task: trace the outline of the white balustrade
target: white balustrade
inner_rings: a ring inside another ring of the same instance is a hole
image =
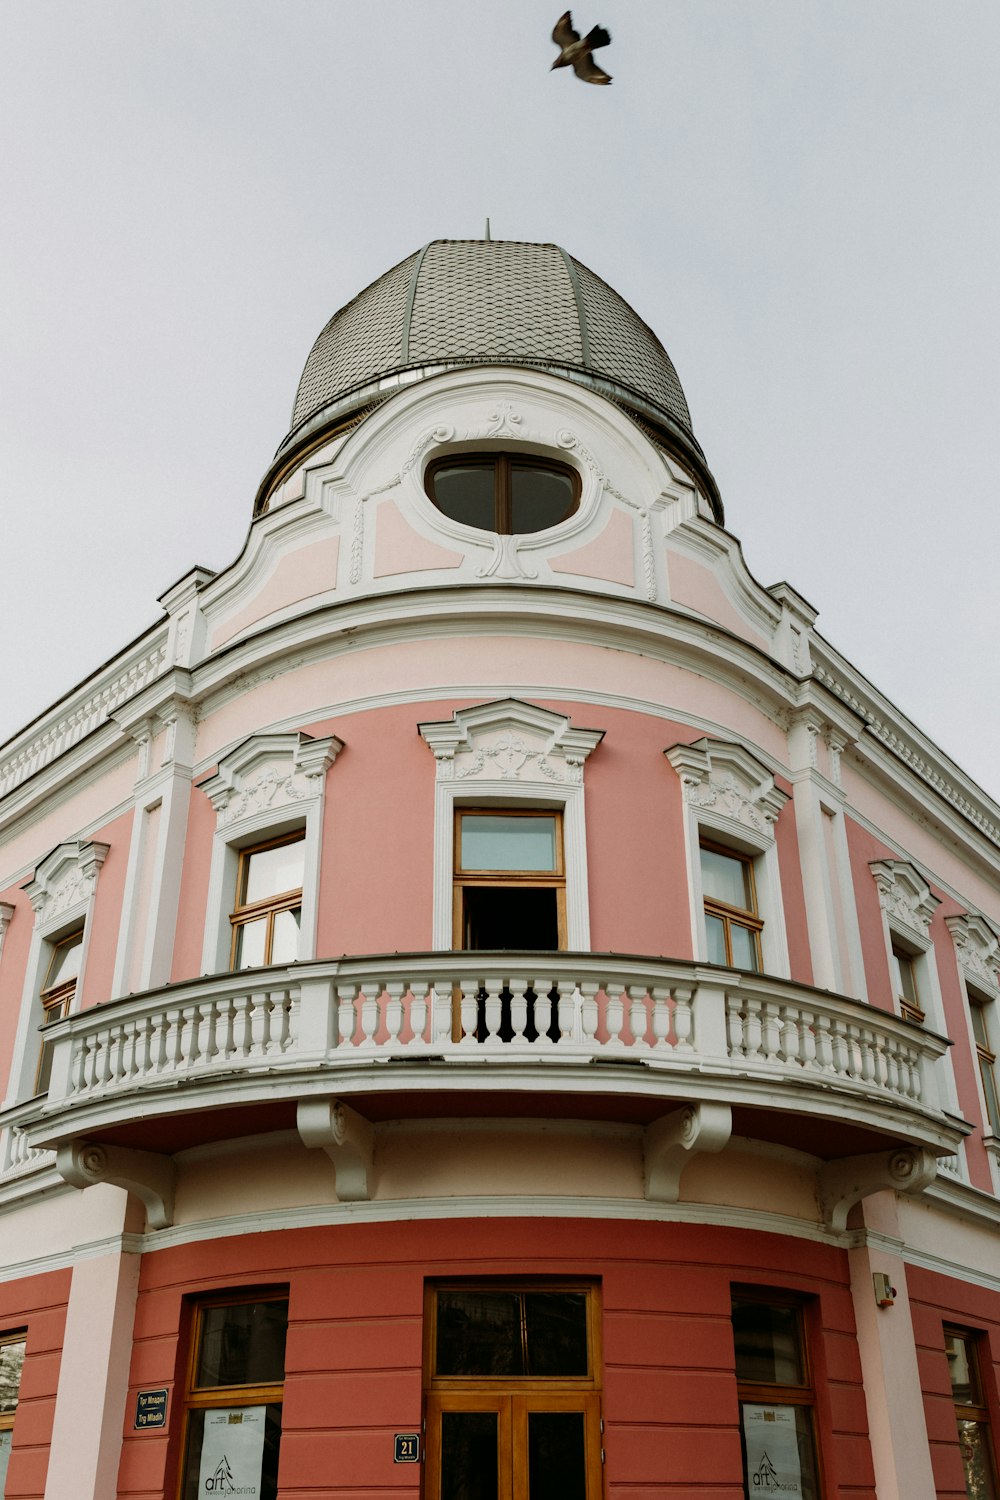
[[[650,1071],[688,1075],[687,1088],[697,1076],[728,1080],[733,1093],[792,1079],[840,1097],[834,1108],[850,1111],[850,1100],[892,1102],[933,1114],[939,1109],[934,1066],[946,1043],[862,1003],[758,976],[733,977],[692,965],[628,957],[575,954],[554,955],[540,968],[538,955],[441,953],[338,960],[205,978],[81,1012],[51,1027],[52,1063],[49,1097],[33,1107],[48,1118],[63,1106],[121,1099],[150,1091],[267,1075],[294,1094],[296,1077],[408,1058],[512,1067],[528,1061],[559,1068],[593,1062],[642,1062]],[[15,1169],[11,1143],[0,1172]],[[533,1086],[544,1088],[543,1074],[533,1074]]]

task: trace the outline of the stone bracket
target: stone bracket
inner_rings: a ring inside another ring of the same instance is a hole
[[[836,1231],[846,1231],[849,1209],[864,1197],[886,1189],[908,1194],[917,1194],[934,1181],[937,1173],[937,1157],[925,1148],[913,1147],[884,1152],[858,1155],[828,1162],[819,1170],[818,1179],[820,1205],[824,1221],[829,1228]]]
[[[732,1134],[732,1111],[728,1105],[708,1101],[676,1110],[649,1125],[644,1133],[645,1199],[675,1203],[679,1197],[681,1175],[694,1156],[703,1153],[716,1153],[724,1149]]]
[[[121,1187],[138,1197],[145,1206],[149,1227],[154,1230],[169,1227],[173,1222],[176,1167],[172,1159],[159,1153],[102,1144],[78,1139],[61,1144],[57,1149],[56,1164],[58,1172],[67,1183],[79,1190],[102,1182]]]
[[[326,1152],[334,1168],[336,1195],[341,1202],[366,1201],[370,1198],[374,1180],[374,1154],[375,1132],[373,1125],[350,1107],[333,1098],[301,1099],[297,1108],[297,1128],[303,1143],[310,1148],[320,1148]]]

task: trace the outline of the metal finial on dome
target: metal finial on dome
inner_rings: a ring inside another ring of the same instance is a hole
[[[491,241],[490,220],[487,216],[485,224],[485,232],[484,239],[487,241]]]

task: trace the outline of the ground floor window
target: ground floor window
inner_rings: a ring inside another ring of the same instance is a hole
[[[601,1493],[601,1430],[596,1289],[582,1285],[523,1286],[509,1285],[441,1286],[429,1289],[426,1308],[426,1500],[541,1500],[558,1495],[561,1500],[597,1500]]]
[[[802,1500],[820,1500],[815,1423],[815,1400],[810,1371],[801,1304],[771,1292],[747,1288],[733,1291],[732,1315],[744,1461],[745,1495],[782,1494]]]
[[[945,1327],[944,1334],[968,1500],[997,1500],[996,1471],[980,1359],[981,1338],[971,1331]]]
[[[199,1302],[194,1310],[191,1353],[186,1392],[182,1500],[200,1500],[207,1495],[243,1494],[258,1500],[276,1500],[287,1321],[287,1294],[269,1292],[250,1296],[233,1296]]]
[[[23,1332],[0,1334],[0,1500],[6,1495],[6,1480],[12,1441],[14,1419],[19,1397],[19,1391],[25,1352],[26,1339]]]

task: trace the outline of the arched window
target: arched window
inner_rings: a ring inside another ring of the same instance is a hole
[[[527,534],[551,528],[575,513],[579,504],[580,486],[578,474],[567,466],[528,455],[502,453],[480,454],[471,453],[440,458],[429,466],[425,480],[427,493],[436,507],[452,520],[471,527],[502,534]]]

